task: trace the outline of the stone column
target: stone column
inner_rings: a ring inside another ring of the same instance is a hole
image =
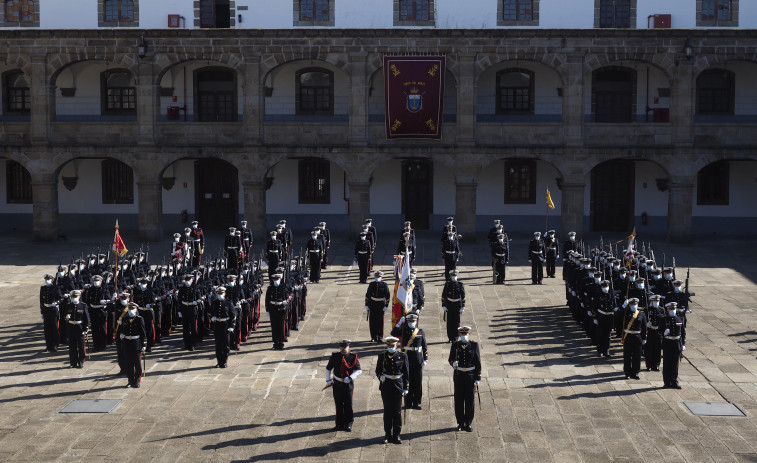
[[[457,110],[457,145],[471,146],[475,144],[476,124],[476,88],[475,59],[476,55],[471,53],[458,53]]]
[[[584,221],[584,197],[585,183],[567,183],[563,182],[561,186],[561,235],[567,238],[567,233],[574,230],[578,235],[579,240],[584,231],[583,227]]]
[[[468,181],[465,183],[456,182],[456,202],[455,221],[458,233],[462,235],[465,242],[472,242],[476,241],[476,222],[477,182],[473,181]]]
[[[693,206],[694,188],[696,181],[696,177],[672,177],[670,181],[668,192],[668,209],[667,240],[671,242],[686,242],[690,241],[692,232],[692,215]]]
[[[357,236],[362,229],[363,220],[370,217],[370,182],[362,183],[349,183],[349,201],[348,205],[349,209],[349,215],[350,235],[348,239],[352,240],[357,238]]]
[[[32,179],[33,207],[33,234],[35,240],[53,240],[57,238],[58,234],[58,179],[56,174],[49,174],[39,178],[35,177]]]
[[[691,61],[683,60],[675,68],[675,73],[671,89],[670,112],[670,121],[673,125],[674,141],[675,145],[691,145],[693,142],[693,122],[695,103],[693,68]]]
[[[260,55],[256,53],[252,54],[245,54],[244,77],[245,81],[242,87],[243,93],[243,140],[245,145],[260,145],[262,139],[264,104],[262,83],[260,75]],[[252,218],[248,218],[249,225],[253,224],[258,227],[257,223],[251,222]],[[264,227],[264,221],[261,225]]]
[[[152,63],[146,59],[142,59],[138,67],[137,104],[138,144],[143,145],[154,145],[156,132],[157,110],[159,108],[158,87],[154,82],[154,78],[152,70]]]
[[[259,243],[263,242],[267,239],[266,216],[266,195],[265,184],[262,182],[242,182],[244,199],[244,217],[248,222],[248,226],[252,231],[254,240]]]
[[[142,241],[156,242],[162,240],[162,184],[158,181],[147,181],[143,182],[137,182],[138,198],[138,214],[139,234]]]
[[[563,121],[565,125],[565,137],[566,145],[571,146],[579,146],[583,144],[583,136],[585,115],[584,114],[584,77],[583,73],[584,53],[567,53],[565,67],[568,76],[562,76],[565,80],[565,84],[562,88],[563,102]]]
[[[48,144],[50,135],[50,125],[52,118],[52,106],[54,87],[52,88],[48,85],[47,78],[47,54],[34,52],[29,55],[31,62],[30,68],[31,72],[30,78],[31,92],[30,127],[32,144]]]
[[[354,145],[366,145],[368,141],[368,118],[367,79],[367,52],[354,52],[349,54],[350,91],[349,124],[350,143]]]

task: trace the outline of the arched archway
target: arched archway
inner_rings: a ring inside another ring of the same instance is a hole
[[[0,230],[31,230],[32,226],[33,196],[32,178],[26,167],[19,162],[9,159],[0,159]]]
[[[753,159],[736,158],[719,160],[706,165],[697,172],[692,201],[692,227],[694,235],[734,235],[751,233],[757,226],[757,211],[753,204],[753,199],[757,193],[757,160]]]

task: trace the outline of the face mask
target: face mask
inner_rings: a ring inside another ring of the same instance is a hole
[[[619,266],[613,266],[613,270],[617,271],[621,268]]]
[[[240,286],[243,285],[244,281],[244,280],[240,278],[238,282],[239,282]]]
[[[415,328],[417,324],[414,322],[409,322],[408,325],[409,328]]]
[[[674,287],[674,292],[679,293],[681,293],[682,289],[679,287]]]
[[[94,281],[93,284],[96,287],[100,287],[101,285],[101,281]]]
[[[387,350],[390,354],[394,354],[396,352],[396,348],[392,347],[391,348],[387,348]]]
[[[621,274],[618,276],[622,279],[626,279],[626,274]]]
[[[274,280],[273,283],[273,285],[278,287],[280,285],[280,281],[278,280]]]
[[[63,277],[65,275],[64,272],[60,272],[58,273],[59,277]]]
[[[411,283],[415,281],[415,277],[410,277],[409,280]]]
[[[100,264],[104,264],[105,263],[105,259],[100,259],[99,262]]]
[[[365,236],[361,236],[361,240],[366,240],[366,237]]]
[[[185,236],[188,237],[190,236],[190,233],[185,233]]]
[[[603,294],[604,293],[608,293],[609,291],[609,287],[602,287]]]
[[[651,304],[652,307],[657,308],[659,307],[659,302],[657,301],[652,301]]]
[[[451,281],[457,281],[457,277],[456,276],[452,276],[450,277]]]
[[[594,273],[593,272],[589,272],[588,275],[591,279],[592,278],[594,277]]]
[[[78,304],[80,300],[79,298],[72,298],[71,300],[73,304]]]
[[[672,280],[672,275],[670,274],[665,274],[665,276],[664,276],[666,280]]]
[[[193,224],[192,227],[193,229],[197,229],[197,225],[195,224]]]
[[[184,282],[184,283],[186,287],[190,287],[191,285],[191,281],[189,280],[185,281]]]
[[[123,270],[127,270],[128,269],[128,265],[123,265],[122,268]]]
[[[79,266],[79,270],[84,270],[85,266],[84,264],[80,264]]]
[[[94,260],[90,260],[89,263],[89,265],[94,265],[95,263],[95,261]]]
[[[235,237],[235,233],[234,232],[230,232],[229,235],[233,237],[234,235]]]
[[[228,286],[233,287],[234,287],[236,283],[234,282],[230,282],[229,281]]]
[[[376,283],[377,282],[380,282],[381,280],[381,278],[375,278]]]
[[[568,238],[572,241],[575,241],[575,236],[571,236]]]
[[[505,241],[502,239],[498,239],[499,244],[500,243],[503,243]]]
[[[317,235],[313,234],[311,235],[311,239],[316,239]]]
[[[218,295],[217,296],[218,300],[223,301],[225,301],[225,295],[221,294],[220,294]]]
[[[655,280],[659,280],[661,279],[661,275],[654,275],[653,278]]]
[[[594,281],[595,279],[595,283],[599,284],[601,280],[601,278],[595,278]]]
[[[76,272],[76,269],[71,269],[69,272],[71,276],[74,276]]]
[[[674,308],[673,310],[669,310],[668,314],[672,317],[673,316],[675,316],[676,312],[676,311]]]
[[[139,285],[139,286],[141,290],[146,290],[147,286],[148,285],[142,284]]]
[[[630,308],[634,312],[638,310],[638,306],[636,305],[631,305]]]
[[[637,287],[639,289],[644,289],[644,284],[638,284]]]
[[[632,282],[634,282],[636,279],[636,277],[632,276],[628,278],[630,279],[629,280]]]
[[[52,280],[45,280],[45,285],[47,286],[51,286],[52,284]]]
[[[453,236],[449,235],[451,236],[448,236],[448,240],[453,240]]]
[[[246,229],[248,227],[246,225],[242,225],[241,227],[242,229]]]
[[[135,309],[131,309],[127,311],[129,317],[135,317],[137,313],[137,310]]]
[[[174,242],[178,243],[180,240],[180,238],[176,237],[178,238],[174,238]]]
[[[468,340],[468,336],[464,335],[463,335],[459,337],[462,342],[467,342]]]

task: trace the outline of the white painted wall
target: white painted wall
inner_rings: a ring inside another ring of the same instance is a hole
[[[108,69],[120,69],[122,68],[108,65],[103,61],[87,61],[71,65],[62,71],[55,82],[56,88],[56,115],[101,115],[101,87],[100,75]],[[60,88],[76,88],[75,97],[62,97]],[[136,83],[132,75],[132,82],[135,87]]]
[[[435,0],[436,10],[436,29],[458,28],[469,29],[497,28],[497,0]],[[340,28],[393,28],[393,0],[374,0],[370,2],[362,2],[351,0],[335,0],[335,27]],[[97,0],[76,0],[76,8],[72,8],[69,2],[58,0],[40,0],[41,27],[47,29],[97,28]],[[291,0],[236,0],[236,13],[242,15],[242,24],[236,24],[236,28],[268,29],[293,27],[293,9]],[[540,0],[540,28],[594,28],[594,0]],[[696,15],[695,0],[638,0],[636,28],[647,28],[647,17],[652,14],[671,14],[673,28],[696,28]],[[185,0],[164,0],[156,1],[140,0],[140,28],[155,29],[167,28],[167,14],[178,14],[186,17],[187,28],[194,28],[194,12],[193,3]],[[757,1],[743,0],[740,3],[739,28],[757,28]],[[238,6],[247,6],[249,10],[238,10]]]
[[[757,80],[757,64],[742,62],[725,63],[725,68],[735,73],[735,98],[734,115],[753,115],[757,114],[757,85],[754,84]]]
[[[433,214],[438,215],[450,215],[454,216],[456,209],[456,196],[455,175],[454,171],[441,162],[433,162]]]
[[[6,175],[7,160],[0,160],[0,213],[27,213],[31,214],[33,211],[33,204],[8,204],[7,201],[7,173]]]
[[[64,214],[76,213],[97,214],[112,214],[116,213],[133,214],[138,213],[138,191],[135,182],[134,187],[134,204],[102,204],[102,193],[101,160],[92,160],[78,159],[70,162],[63,166],[59,175],[58,193],[59,213]],[[79,180],[74,190],[70,191],[63,185],[62,177],[77,176]]]
[[[165,170],[163,177],[176,177],[175,184],[171,190],[162,189],[162,205],[164,214],[179,214],[182,210],[186,209],[189,214],[195,214],[195,196],[194,173],[194,161],[190,160],[182,160],[174,163]]]
[[[348,76],[331,64],[321,61],[298,61],[282,65],[272,71],[266,82],[266,86],[273,86],[272,96],[265,98],[265,108],[266,114],[275,115],[292,115],[296,114],[295,94],[296,90],[296,72],[300,69],[310,67],[320,67],[332,71],[334,75],[334,115],[341,115],[349,114],[349,100],[350,84]]]
[[[491,115],[496,113],[496,73],[507,68],[522,68],[534,72],[534,85],[535,101],[534,114],[545,114],[558,115],[562,114],[562,98],[557,95],[557,88],[561,88],[562,84],[556,71],[542,64],[520,61],[509,61],[500,63],[485,71],[478,80],[476,110],[477,114],[484,114]]]
[[[663,88],[670,88],[671,84],[668,78],[660,69],[646,64],[624,61],[621,66],[636,70],[636,114],[637,118],[644,118],[646,107],[655,108],[670,108],[670,98],[659,97],[658,89]],[[592,89],[591,73],[586,76],[584,99],[584,110],[586,115],[591,115]],[[651,123],[653,115],[651,111],[649,113],[649,120]],[[649,82],[647,85],[647,72],[649,75]],[[658,102],[654,101],[654,97],[658,97]],[[613,67],[620,63],[612,63]]]
[[[650,161],[637,161],[635,164],[635,209],[634,216],[640,216],[644,211],[649,216],[666,216],[668,207],[668,191],[662,192],[657,188],[656,178],[668,178],[668,175],[662,167]]]
[[[525,215],[544,216],[546,209],[546,190],[549,188],[552,199],[556,207],[555,211],[550,211],[551,215],[560,216],[561,193],[556,184],[555,178],[560,176],[558,172],[552,165],[542,161],[536,161],[536,202],[532,204],[504,204],[504,159],[492,163],[485,167],[480,173],[476,198],[477,202],[476,214],[481,215]]]
[[[401,172],[402,160],[390,160],[380,164],[374,171],[372,175],[373,180],[370,189],[370,210],[371,214],[401,214],[402,188]]]
[[[693,210],[692,212],[693,216],[715,217],[757,217],[757,208],[754,204],[754,200],[757,195],[757,162],[753,161],[730,161],[730,167],[729,190],[729,205],[724,205],[720,206],[714,205],[697,205],[697,189],[693,188]]]
[[[188,120],[192,120],[195,110],[194,106],[195,102],[194,97],[194,71],[206,67],[228,67],[222,64],[212,61],[203,60],[190,62],[185,65],[176,66],[168,70],[163,76],[160,82],[161,88],[174,88],[173,96],[177,99],[175,102],[173,97],[160,97],[160,114],[164,118],[167,114],[167,106],[183,106],[186,101]],[[243,112],[244,96],[243,92],[244,78],[241,74],[237,73],[237,114],[241,116]],[[182,110],[180,113],[180,120],[184,119],[184,114]],[[185,90],[185,81],[186,83],[186,93]]]
[[[330,204],[298,204],[298,160],[285,160],[273,167],[267,176],[274,177],[273,185],[266,193],[266,213],[280,213],[284,211],[289,214],[347,214],[347,203],[343,198],[344,178],[344,171],[335,163],[331,163],[330,177],[331,181],[330,189],[331,197]]]

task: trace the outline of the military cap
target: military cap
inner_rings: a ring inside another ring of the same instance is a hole
[[[360,232],[361,237],[362,236],[366,236],[367,234],[367,233],[363,231],[364,232]]]
[[[81,290],[74,290],[70,291],[70,297],[80,296],[82,292]]]
[[[409,221],[405,221],[404,224],[406,226],[410,226],[411,224],[411,222]]]
[[[449,271],[449,274],[455,276],[459,275],[459,271],[457,269],[453,269]]]
[[[537,231],[536,231],[533,233],[535,236],[539,235],[537,236],[541,236],[541,232]]]
[[[370,223],[373,221],[370,219],[365,219],[364,222],[366,224]]]
[[[193,223],[192,224],[194,225],[198,225],[200,223],[196,220],[191,222]]]
[[[276,274],[277,273],[282,273],[283,275],[283,273],[285,269],[285,268],[280,266],[275,269]]]
[[[349,339],[343,339],[338,342],[340,347],[346,347],[350,346],[351,342]]]
[[[192,280],[192,278],[193,278],[191,274],[186,274],[184,277],[184,279],[185,281]]]
[[[665,303],[665,308],[668,309],[674,308],[673,309],[677,308],[678,305],[677,302],[670,302],[666,304]]]
[[[103,277],[99,275],[94,275],[93,277],[92,275],[92,280],[102,281],[103,279]]]
[[[663,273],[673,273],[673,268],[671,267],[666,267],[663,269]]]
[[[130,302],[128,306],[129,309],[134,310],[138,310],[139,307],[138,304],[134,303],[135,302]]]
[[[278,280],[282,278],[282,274],[276,273],[272,276],[273,279],[277,279]]]
[[[69,269],[77,269],[77,265],[75,264],[70,264],[69,267]]]
[[[570,236],[576,236],[576,232],[575,231],[571,231],[567,234]]]
[[[587,269],[590,272],[596,272],[599,270],[596,267],[592,266]]]
[[[661,299],[660,295],[655,294],[651,294],[649,297],[649,300],[652,301],[659,301]]]
[[[404,317],[409,321],[416,320],[420,317],[419,316],[417,312],[411,312]]]
[[[628,269],[626,267],[622,267],[618,270],[619,272],[620,273],[628,273]]]
[[[675,280],[671,283],[675,286],[681,286],[683,285],[683,281],[679,280]]]
[[[471,328],[470,326],[460,326],[458,329],[458,333],[462,334],[466,334],[470,332]]]
[[[236,231],[236,227],[232,227],[234,226],[228,228],[229,231],[234,231],[234,232]]]
[[[122,292],[118,295],[119,299],[127,299],[129,298],[129,294],[125,292]]]
[[[449,221],[453,221],[454,219],[454,217],[447,217],[447,219],[445,220]]]
[[[241,220],[240,223],[242,225],[247,225],[248,221],[246,220]]]
[[[580,262],[585,263],[590,263],[591,261],[591,259],[589,258],[580,258]]]
[[[418,271],[414,268],[411,268],[410,270],[410,274],[415,275],[417,272]]]
[[[399,340],[399,339],[393,336],[386,336],[383,341],[387,345],[395,345]]]
[[[45,274],[44,277],[45,280],[52,280],[54,277],[50,274]]]
[[[638,304],[639,300],[638,298],[632,298],[628,299],[629,304]]]
[[[493,221],[495,225],[499,225],[501,221],[499,220],[501,219],[494,219]]]
[[[555,232],[555,230],[550,230],[546,233],[550,234],[554,234]]]
[[[191,232],[191,228],[187,227],[184,229],[185,233],[187,233]]]
[[[216,294],[225,294],[226,290],[227,289],[223,286],[218,286],[215,290]]]
[[[285,219],[281,219],[279,222],[279,224],[284,225],[286,224],[286,220]]]
[[[630,270],[629,273],[630,276],[634,276],[638,275],[638,271],[636,270]]]
[[[228,282],[229,281],[234,281],[238,279],[238,276],[236,275],[230,274],[226,276]]]
[[[383,272],[379,270],[378,270],[374,272],[374,276],[381,277],[383,276]]]
[[[320,222],[319,221],[319,226],[324,227],[326,226],[326,222],[322,222],[324,221]]]
[[[497,238],[504,238],[504,234],[501,233],[497,235]]]
[[[181,236],[181,234],[179,233],[174,233],[173,236],[175,238],[180,238]]]
[[[649,273],[653,274],[654,275],[658,275],[662,273],[660,269],[658,268],[654,268],[650,270],[649,269]]]
[[[603,287],[608,287],[610,284],[609,280],[603,280],[598,284]]]

